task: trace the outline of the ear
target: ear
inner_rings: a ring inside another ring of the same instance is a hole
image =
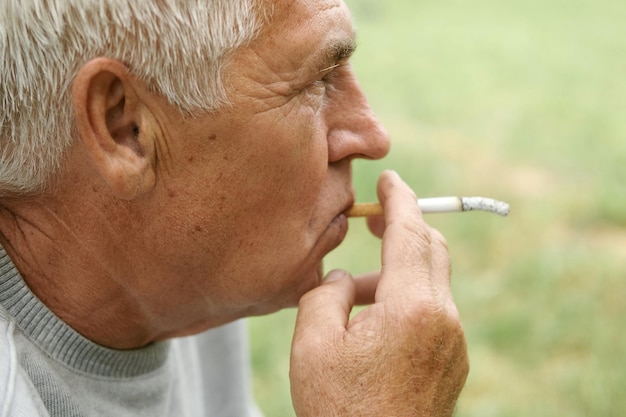
[[[105,58],[97,58],[86,63],[79,71],[73,83],[72,93],[73,108],[79,135],[93,160],[98,171],[115,195],[124,199],[134,199],[153,188],[157,177],[154,169],[155,153],[154,120],[151,113],[136,91],[137,82],[125,65],[116,60]]]

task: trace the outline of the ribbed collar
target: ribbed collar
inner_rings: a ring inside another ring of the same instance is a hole
[[[156,343],[140,349],[124,351],[109,349],[92,342],[81,335],[66,324],[42,303],[28,287],[4,249],[0,245],[0,303],[15,320],[17,325],[26,336],[54,359],[82,372],[107,377],[131,377],[154,371],[163,365],[167,359],[168,343]]]

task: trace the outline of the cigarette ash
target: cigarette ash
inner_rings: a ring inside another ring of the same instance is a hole
[[[463,211],[478,210],[491,212],[503,216],[508,216],[511,207],[507,203],[489,198],[481,197],[461,197]]]

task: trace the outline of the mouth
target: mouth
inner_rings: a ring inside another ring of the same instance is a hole
[[[338,217],[342,215],[346,215],[346,214],[349,210],[349,209],[353,207],[355,203],[355,198],[354,194],[351,194],[350,196],[342,207],[342,209],[338,215],[336,216]]]
[[[328,227],[327,231],[331,230],[336,229],[337,237],[337,241],[333,248],[333,249],[337,246],[344,240],[348,230],[348,223],[346,213],[347,210],[354,205],[355,201],[355,197],[352,193],[349,198],[346,199],[345,203],[341,206],[339,211],[331,221]]]
[[[318,241],[317,243],[324,242],[324,256],[340,245],[344,240],[348,231],[348,220],[345,214],[341,212],[331,221],[323,234]]]
[[[328,218],[325,228],[319,236],[315,246],[324,248],[325,254],[329,252],[335,248],[344,240],[348,230],[348,221],[345,212],[348,209],[353,205],[355,200],[354,195],[351,195],[345,199],[343,204],[339,206],[338,210],[334,212],[333,217]]]

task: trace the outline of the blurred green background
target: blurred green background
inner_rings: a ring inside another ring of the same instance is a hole
[[[355,172],[358,201],[373,200],[376,179],[384,168],[395,168],[420,196],[455,195],[483,195],[508,201],[513,208],[508,218],[482,213],[428,215],[427,220],[447,236],[453,265],[453,290],[467,334],[471,364],[470,375],[457,408],[457,417],[558,416],[626,416],[626,340],[625,331],[626,293],[626,0],[432,0],[349,0],[358,31],[358,50],[352,62],[372,105],[392,136],[392,152],[384,161],[356,163]],[[268,417],[293,416],[289,395],[288,360],[295,310],[249,320],[257,400]],[[351,220],[347,241],[327,258],[326,269],[341,267],[356,273],[378,268],[380,243],[367,232],[361,219]]]

